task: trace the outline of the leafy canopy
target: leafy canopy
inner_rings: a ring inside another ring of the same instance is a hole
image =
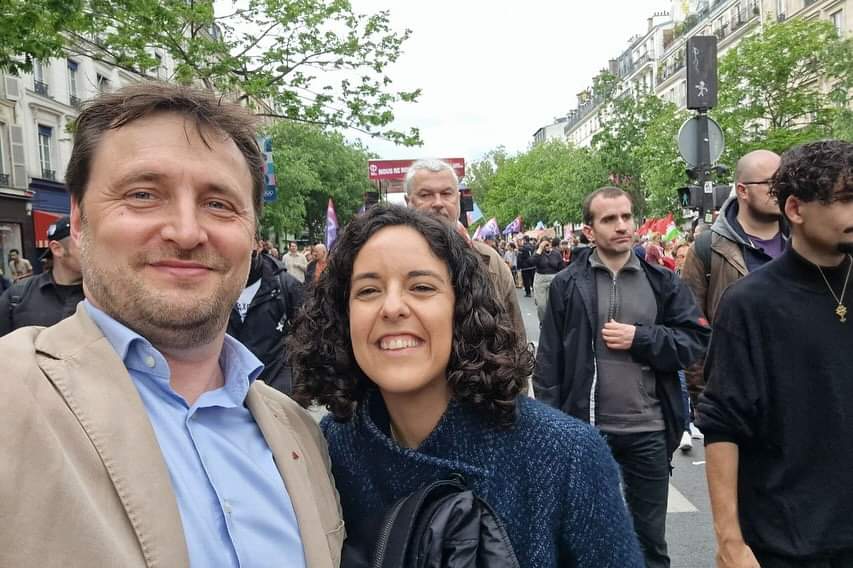
[[[416,102],[421,90],[396,90],[385,69],[400,57],[403,43],[410,37],[410,30],[397,32],[391,28],[388,10],[369,15],[356,13],[348,0],[234,0],[216,3],[223,13],[215,13],[213,0],[4,0],[0,22],[0,69],[15,73],[30,70],[34,60],[71,55],[84,55],[146,77],[161,78],[182,83],[196,82],[239,97],[258,114],[351,129],[406,145],[420,144],[419,130],[400,131],[391,127],[394,105],[399,102]],[[174,77],[161,77],[157,52],[166,55],[176,63]]]

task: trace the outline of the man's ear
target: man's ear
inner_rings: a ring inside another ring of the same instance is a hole
[[[590,242],[594,242],[593,230],[591,226],[586,224],[584,224],[582,228],[582,231],[584,235]]]
[[[79,247],[81,243],[82,223],[82,217],[83,215],[81,203],[76,199],[72,197],[70,207],[70,235],[74,242]]]
[[[805,222],[802,214],[802,210],[804,203],[798,198],[796,196],[790,195],[781,209],[784,213],[790,223],[794,225],[801,225]]]
[[[65,250],[62,244],[58,241],[49,241],[49,248],[54,258],[62,258],[64,254]]]

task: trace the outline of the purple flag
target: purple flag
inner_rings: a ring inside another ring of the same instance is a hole
[[[328,203],[326,216],[325,239],[325,246],[330,252],[337,238],[338,226],[338,222],[334,205],[333,200],[330,198]]]

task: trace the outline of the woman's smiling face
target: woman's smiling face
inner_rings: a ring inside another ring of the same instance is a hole
[[[452,344],[455,295],[446,263],[434,255],[425,238],[414,229],[404,226],[390,226],[377,231],[364,245],[355,258],[348,305],[351,341],[356,361],[364,374],[384,392],[396,394],[411,394],[444,384]]]

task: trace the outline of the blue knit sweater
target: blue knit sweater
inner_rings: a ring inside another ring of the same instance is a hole
[[[588,425],[526,397],[519,397],[516,423],[510,430],[491,429],[469,406],[452,401],[436,428],[417,450],[402,448],[389,435],[389,417],[379,393],[372,393],[350,422],[338,423],[326,416],[321,425],[328,441],[334,476],[341,499],[345,523],[349,526],[384,513],[395,501],[431,481],[447,478],[453,472],[461,473],[475,493],[489,503],[504,522],[522,568],[573,567],[606,568],[643,567],[643,561],[620,490],[616,464],[601,437]]]

